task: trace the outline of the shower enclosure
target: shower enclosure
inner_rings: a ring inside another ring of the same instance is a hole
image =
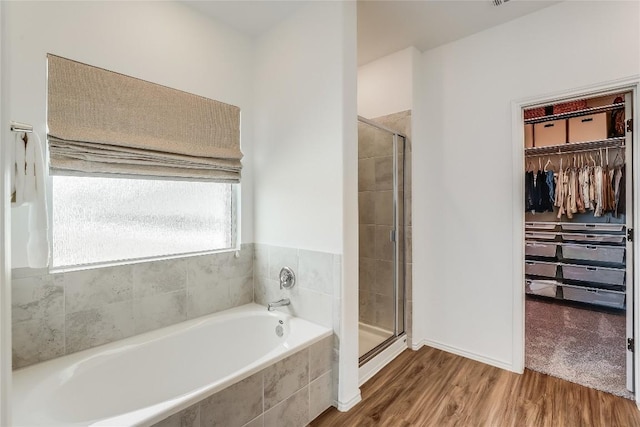
[[[404,210],[405,206],[404,187],[405,136],[369,120],[359,117],[358,134],[359,238],[359,355],[360,365],[364,364],[394,342],[405,333],[405,260],[404,246],[405,231]]]

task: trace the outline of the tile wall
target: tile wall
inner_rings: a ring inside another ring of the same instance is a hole
[[[290,298],[291,306],[279,308],[278,310],[291,314],[330,328],[333,328],[333,302],[334,289],[339,289],[341,278],[341,256],[335,254],[259,244],[255,244],[254,272],[255,288],[255,302],[264,305],[282,298]],[[279,288],[279,275],[280,269],[285,266],[292,268],[296,275],[296,285],[290,290]]]
[[[305,426],[333,403],[332,362],[333,337],[329,337],[276,363],[253,375],[229,387],[154,425],[154,427],[202,427],[207,426],[242,427],[283,427],[287,426],[298,427]]]
[[[12,290],[12,318],[13,368],[19,368],[201,316],[248,303],[253,301],[253,244],[242,245],[238,258],[231,252],[63,273],[49,274],[40,270],[21,269],[13,271]]]
[[[393,330],[394,320],[392,244],[389,239],[389,234],[393,226],[393,162],[391,144],[392,138],[388,133],[377,131],[372,127],[359,122],[359,234],[359,320],[364,323],[388,330]],[[403,273],[405,277],[407,297],[407,319],[411,319],[412,258],[411,247],[412,230],[411,213],[411,110],[373,119],[375,122],[404,134],[408,137],[404,158],[399,159],[400,175],[398,185],[404,190],[399,195],[399,199],[405,198],[404,211],[398,212],[401,217],[400,224],[405,236],[404,260],[399,260],[404,266]],[[404,328],[410,337],[411,325],[409,320]],[[396,303],[401,305],[403,295],[399,293]]]
[[[285,298],[289,298],[291,302],[290,306],[277,308],[277,310],[302,318],[334,330],[334,338],[332,379],[333,389],[333,400],[337,399],[339,339],[340,314],[340,295],[342,271],[342,255],[336,254],[260,244],[255,244],[254,269],[255,302],[263,305]],[[296,275],[296,285],[290,290],[280,289],[279,282],[279,270],[285,266],[292,268]]]

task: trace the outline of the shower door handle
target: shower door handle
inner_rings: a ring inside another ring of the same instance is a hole
[[[396,240],[396,235],[395,230],[391,230],[390,233],[389,238],[391,242],[395,242]]]

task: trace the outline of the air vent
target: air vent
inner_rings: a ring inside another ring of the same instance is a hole
[[[504,3],[508,2],[510,0],[493,0],[493,2],[495,6],[499,6],[503,4]]]

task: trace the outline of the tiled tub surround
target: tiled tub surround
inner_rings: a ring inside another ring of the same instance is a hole
[[[337,254],[261,244],[255,243],[254,248],[254,270],[255,302],[263,305],[288,297],[292,303],[288,306],[275,309],[333,329],[335,338],[333,352],[333,395],[337,396],[338,375],[340,310],[340,291],[342,280],[342,256]],[[279,270],[285,266],[291,267],[296,275],[296,285],[291,289],[280,289],[279,282]]]
[[[14,422],[20,426],[71,425],[131,425],[232,426],[255,425],[304,426],[333,402],[331,378],[333,337],[330,329],[282,313],[268,312],[263,306],[248,304],[236,308],[63,357],[14,372]],[[99,383],[100,393],[86,393]],[[180,373],[167,379],[160,372]],[[276,330],[283,327],[283,336],[279,337]]]
[[[332,389],[332,337],[328,337],[306,349],[284,359],[208,398],[156,424],[155,427],[208,427],[212,426],[231,427],[303,427],[329,407],[335,399]]]
[[[14,369],[51,359],[201,316],[252,302],[253,298],[253,244],[242,245],[237,259],[234,252],[229,252],[71,272],[51,274],[37,270],[22,269],[14,271],[12,283],[12,311],[13,365]]]

